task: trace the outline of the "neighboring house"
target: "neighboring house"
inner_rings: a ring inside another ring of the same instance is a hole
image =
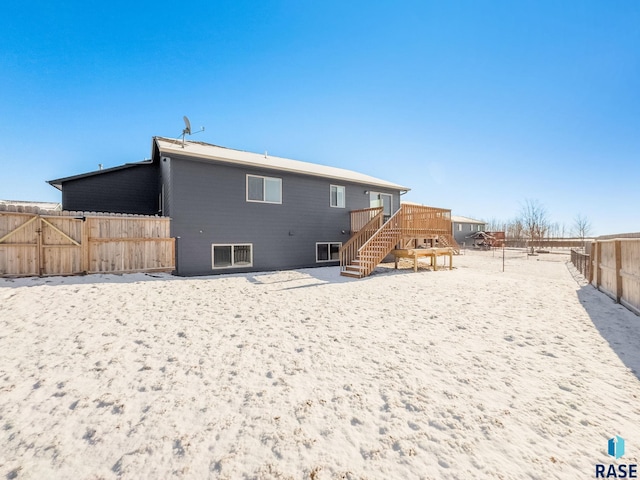
[[[150,160],[49,181],[51,185],[62,191],[62,209],[67,210],[163,215],[171,217],[171,235],[176,238],[176,270],[179,275],[194,275],[296,268],[338,264],[340,246],[349,239],[352,232],[352,211],[381,206],[386,219],[400,209],[400,197],[408,188],[394,183],[344,169],[231,149],[205,143],[153,137]]]
[[[452,215],[451,217],[453,233],[453,236],[455,240],[461,247],[474,245],[474,240],[472,237],[475,233],[484,231],[486,227],[486,223],[482,221],[473,219],[468,217]]]
[[[49,202],[27,201],[5,200],[0,200],[0,205],[27,208],[33,208],[43,210],[47,210],[58,211],[62,208],[60,203]]]

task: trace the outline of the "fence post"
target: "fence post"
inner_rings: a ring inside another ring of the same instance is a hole
[[[614,243],[615,257],[615,261],[616,293],[616,300],[619,304],[623,294],[623,287],[621,271],[622,267],[621,242],[620,240],[615,240]]]
[[[37,268],[38,276],[42,277],[44,272],[44,253],[42,233],[42,219],[40,215],[36,215],[37,218],[36,223],[36,232],[37,250],[36,254],[37,264]]]
[[[81,231],[81,269],[85,274],[89,273],[90,258],[89,249],[89,230],[88,225],[89,219],[83,216],[82,218]]]
[[[596,242],[596,245],[594,261],[595,261],[594,267],[595,271],[595,288],[599,288],[601,280],[601,270],[600,266],[601,260],[601,249],[602,245],[601,242]]]
[[[175,254],[174,261],[174,265],[175,271],[178,276],[181,276],[181,271],[180,267],[181,263],[181,257],[180,253],[181,243],[181,237],[176,235],[175,240],[175,245],[174,256]]]
[[[591,270],[590,274],[591,278],[590,284],[595,284],[596,280],[597,256],[597,242],[593,242],[591,248],[591,259],[590,257],[591,265]]]
[[[590,249],[589,264],[589,273],[588,280],[590,285],[593,281],[594,271],[594,267],[593,263],[595,254],[595,243],[593,242],[592,241]]]

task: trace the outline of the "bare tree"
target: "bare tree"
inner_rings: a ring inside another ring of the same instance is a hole
[[[512,220],[507,224],[507,228],[508,236],[516,240],[522,240],[523,236],[524,227],[520,219],[517,218]]]
[[[549,231],[547,237],[550,238],[565,238],[566,234],[566,224],[564,223],[554,222],[549,225]]]
[[[582,246],[584,249],[585,243],[585,238],[591,234],[592,228],[591,222],[589,221],[587,217],[579,213],[574,219],[574,231],[577,236],[582,240]]]
[[[540,241],[546,234],[549,229],[549,222],[547,212],[543,205],[536,200],[527,199],[522,207],[520,215],[520,221],[522,222],[524,233],[528,236],[531,241],[531,251],[533,254],[534,245],[536,241]]]
[[[560,225],[558,222],[554,222],[549,225],[549,227],[547,233],[547,238],[559,238],[560,236]]]
[[[506,222],[503,221],[495,218],[495,217],[490,218],[486,223],[486,229],[487,231],[494,232],[503,231],[503,230],[505,226]]]

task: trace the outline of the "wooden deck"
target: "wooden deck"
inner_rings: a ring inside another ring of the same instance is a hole
[[[401,204],[400,208],[385,222],[382,211],[379,207],[351,212],[352,232],[357,232],[340,248],[340,265],[341,275],[359,278],[369,275],[380,262],[395,249],[409,249],[427,241],[431,242],[432,248],[437,239],[439,247],[445,246],[451,248],[439,250],[454,254],[457,246],[451,234],[451,211],[445,209],[407,204]],[[445,254],[436,254],[432,253],[426,256],[434,255],[433,266],[437,257]],[[420,256],[426,255],[420,252]]]
[[[414,272],[417,272],[418,268],[418,259],[426,257],[430,258],[430,264],[434,271],[437,270],[437,257],[441,256],[445,257],[449,256],[449,269],[452,270],[453,253],[453,249],[448,247],[446,248],[435,248],[413,249],[396,249],[391,251],[391,254],[394,255],[395,261],[395,268],[398,269],[398,262],[400,258],[406,258],[413,259],[414,263]]]

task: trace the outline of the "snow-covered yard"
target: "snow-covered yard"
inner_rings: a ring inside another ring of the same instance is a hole
[[[278,272],[193,278],[137,275],[0,280],[0,478],[292,478],[296,479],[525,478],[594,478],[595,463],[640,462],[640,318],[583,282],[563,254],[526,257],[522,252],[509,252],[503,274],[501,252],[471,252],[454,258],[455,270],[397,270],[381,267],[369,278],[356,280],[339,277],[337,267]],[[607,455],[607,440],[616,434],[626,439],[626,455],[617,462]]]

